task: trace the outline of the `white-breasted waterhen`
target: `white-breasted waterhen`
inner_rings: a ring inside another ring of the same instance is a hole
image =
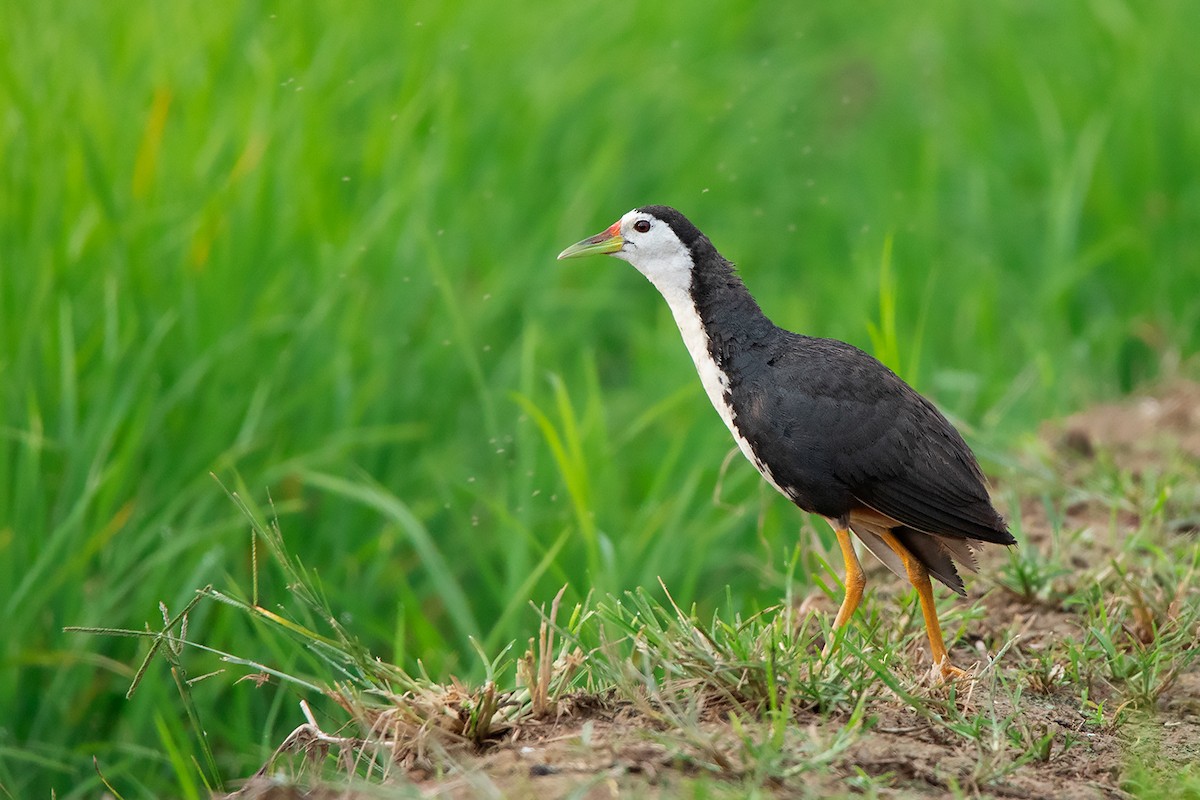
[[[834,622],[835,629],[845,626],[861,600],[865,578],[849,534],[852,530],[889,569],[910,581],[918,593],[935,667],[944,679],[963,673],[950,664],[934,603],[930,575],[962,595],[966,593],[954,561],[975,572],[974,548],[984,543],[1016,544],[1002,517],[992,506],[981,470],[969,447],[938,409],[874,357],[845,342],[796,334],[779,328],[766,317],[729,261],[721,256],[707,237],[677,210],[664,206],[647,206],[630,211],[605,231],[566,248],[558,259],[605,253],[631,263],[655,286],[668,303],[709,398],[744,453],[771,485],[802,509],[825,517],[835,531],[845,565],[845,596]]]

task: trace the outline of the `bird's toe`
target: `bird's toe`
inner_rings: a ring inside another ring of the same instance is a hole
[[[948,655],[940,661],[934,664],[931,670],[930,676],[932,683],[937,683],[948,684],[973,679],[974,675],[971,671],[962,669],[953,665],[950,661]]]

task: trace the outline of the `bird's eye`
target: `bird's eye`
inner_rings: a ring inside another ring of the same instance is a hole
[[[633,226],[634,230],[640,233],[648,233],[651,227],[651,223],[647,220],[641,219],[635,222]]]

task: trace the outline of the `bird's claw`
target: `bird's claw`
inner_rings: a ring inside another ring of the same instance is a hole
[[[930,676],[931,682],[935,684],[940,683],[948,684],[973,678],[973,674],[969,671],[954,666],[950,661],[948,656],[935,663],[931,669]]]

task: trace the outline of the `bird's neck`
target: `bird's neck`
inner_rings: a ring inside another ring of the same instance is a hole
[[[746,456],[757,463],[750,444],[737,424],[732,389],[746,378],[745,369],[770,351],[762,347],[778,329],[767,319],[729,262],[720,257],[706,240],[700,240],[712,253],[697,253],[693,244],[693,268],[686,280],[654,280],[655,285],[668,303],[708,397]],[[680,271],[673,271],[671,276],[680,275]]]
[[[695,312],[699,316],[715,358],[721,362],[721,353],[752,346],[770,336],[777,329],[765,315],[731,264],[713,250],[712,257],[705,261],[705,268],[694,270],[689,291]]]
[[[668,304],[708,395],[727,423],[732,426],[732,413],[727,407],[726,397],[736,365],[777,330],[763,313],[730,263],[721,257],[705,239],[693,247],[692,256],[698,266],[691,270],[688,280],[652,280]],[[672,272],[672,279],[681,272]]]

